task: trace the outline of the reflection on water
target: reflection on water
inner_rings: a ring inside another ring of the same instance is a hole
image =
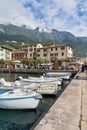
[[[31,124],[36,121],[34,120],[37,119],[38,113],[34,112],[36,111],[32,111],[18,110],[0,110],[0,130],[6,130],[4,129],[9,130],[29,130],[29,124]]]
[[[33,111],[29,110],[2,110],[1,108],[0,113],[0,130],[29,130],[29,128],[31,128],[41,115],[41,114],[45,112],[50,105],[53,104],[53,103],[55,99],[55,97],[51,97],[47,96],[49,97],[45,97],[41,100],[39,105],[36,110],[31,110]]]
[[[35,111],[33,110],[34,111],[26,110],[0,110],[0,130],[29,130],[35,123],[44,112],[52,105],[57,98],[58,97],[52,96],[54,97],[50,96],[46,96],[42,98],[39,104],[39,105]],[[8,74],[4,73],[0,73],[0,78],[3,78],[1,77],[5,78],[6,81],[13,81],[20,76],[20,75],[24,77],[28,77],[30,75],[26,74],[14,74],[10,73],[12,74],[8,73],[10,74],[6,73]],[[67,82],[65,82],[64,87],[69,83]]]
[[[0,78],[3,78],[8,81],[13,81],[19,77],[19,76],[23,76],[25,78],[29,76],[29,75],[25,73],[26,74],[21,74],[9,73],[0,73]]]
[[[29,130],[29,129],[37,120],[43,112],[47,109],[49,101],[51,102],[50,104],[51,106],[51,103],[54,101],[49,99],[49,98],[43,98],[43,99],[40,103],[37,109],[35,110],[30,111],[32,110],[2,110],[1,108],[0,113],[0,130]]]

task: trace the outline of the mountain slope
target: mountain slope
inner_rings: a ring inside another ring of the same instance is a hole
[[[74,50],[74,54],[77,55],[84,56],[86,51],[87,45],[87,37],[76,37],[72,34],[68,32],[63,31],[59,31],[55,29],[50,30],[47,28],[42,29],[38,27],[34,30],[30,29],[32,28],[28,28],[24,25],[22,26],[18,26],[10,24],[6,25],[0,24],[0,41],[15,41],[29,43],[42,43],[40,44],[46,43],[50,43],[48,42],[59,44],[69,44],[73,46]]]

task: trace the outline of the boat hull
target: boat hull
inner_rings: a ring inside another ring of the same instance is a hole
[[[38,77],[34,77],[24,78],[20,77],[18,78],[24,82],[25,82],[29,83],[27,82],[32,83],[45,83],[52,82],[50,83],[58,81],[60,79],[56,78],[50,78],[44,77],[40,77],[36,78]]]
[[[18,96],[14,97],[10,96],[11,97],[7,96],[9,97],[5,96],[7,97],[3,96],[6,94],[1,94],[0,101],[0,108],[3,109],[35,109],[37,107],[40,100],[41,97],[42,99],[41,94],[37,93],[39,94],[32,96],[24,95],[26,96]],[[9,92],[6,93],[9,94]]]
[[[58,89],[59,88],[55,89],[57,88],[41,88],[37,91],[39,92],[43,95],[57,95]]]
[[[70,80],[71,76],[71,73],[61,73],[53,72],[49,72],[45,74],[45,76],[50,77],[58,77],[65,80]]]
[[[42,94],[43,95],[57,95],[57,94],[59,90],[59,86],[55,83],[50,83],[52,84],[49,83],[47,84],[43,84],[38,88],[38,92]]]

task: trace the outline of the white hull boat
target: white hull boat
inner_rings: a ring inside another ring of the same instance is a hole
[[[57,95],[58,92],[60,88],[60,86],[59,86],[55,83],[50,83],[46,84],[47,83],[43,84],[39,87],[37,91],[43,95]]]
[[[53,83],[47,82],[49,83],[33,83],[30,85],[26,85],[25,84],[24,89],[28,91],[29,90],[35,90],[43,95],[57,95],[58,91],[61,89],[61,85],[60,87],[56,82],[51,82]]]
[[[11,82],[7,81],[6,82],[4,78],[1,78],[0,81],[0,86],[10,87],[8,88],[12,87],[10,88],[14,87],[18,87],[21,86],[21,82],[19,81]]]
[[[35,109],[38,105],[39,102],[42,97],[41,94],[34,91],[27,91],[29,92],[24,91],[20,90],[22,89],[18,90],[20,89],[16,90],[10,91],[4,93],[0,95],[0,108],[3,109]]]
[[[61,73],[57,72],[49,72],[44,75],[47,77],[58,77],[66,80],[70,80],[71,76],[71,73],[69,72],[59,72]]]
[[[43,77],[45,76],[37,77],[30,77],[30,76],[27,78],[22,78],[20,75],[18,79],[24,82],[35,83],[52,83],[57,82],[58,85],[62,85],[63,80],[61,78],[55,77],[57,78],[51,77]]]

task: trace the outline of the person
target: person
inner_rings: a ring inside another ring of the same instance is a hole
[[[79,70],[81,73],[82,71],[82,65],[80,65]]]

